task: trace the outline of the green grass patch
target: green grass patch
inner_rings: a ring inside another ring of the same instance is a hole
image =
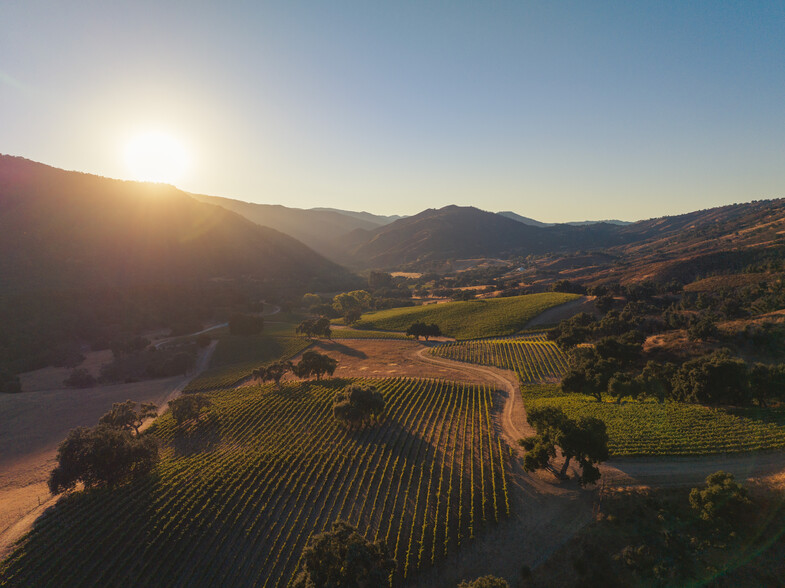
[[[222,388],[230,388],[250,376],[253,370],[278,360],[290,358],[309,346],[311,342],[304,338],[296,337],[278,337],[267,334],[249,337],[228,336],[219,340],[209,368],[188,384],[184,392],[197,392]]]
[[[364,314],[355,327],[362,329],[374,329],[388,331],[405,331],[413,322],[420,321],[438,324],[444,334],[459,339],[467,339],[511,335],[523,329],[530,320],[549,308],[556,306],[577,298],[576,294],[554,293],[540,293],[507,298],[485,299],[382,310]]]
[[[333,328],[331,331],[332,333],[332,339],[373,339],[396,340],[405,340],[409,338],[404,334],[399,332],[385,331],[378,331],[352,328],[340,329]]]
[[[610,439],[609,447],[613,456],[661,455],[693,455],[743,452],[783,448],[785,444],[785,409],[751,409],[737,410],[707,407],[699,405],[674,402],[659,403],[653,400],[627,401],[622,404],[611,402],[599,402],[585,395],[562,393],[558,385],[541,384],[521,386],[526,409],[544,406],[555,406],[562,409],[570,418],[598,417],[606,423]]]
[[[299,336],[296,332],[297,323],[273,321],[265,322],[262,335],[281,337],[292,337]],[[271,318],[277,318],[276,314]]]

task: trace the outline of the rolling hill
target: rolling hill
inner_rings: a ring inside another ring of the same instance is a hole
[[[548,309],[578,298],[575,294],[549,292],[512,297],[452,302],[419,306],[388,309],[365,313],[355,326],[360,329],[377,329],[393,331],[406,331],[411,324],[417,321],[438,324],[445,335],[461,339],[467,339],[516,334],[533,318]]]
[[[687,283],[699,277],[716,273],[730,273],[740,271],[750,266],[785,257],[785,199],[773,199],[718,207],[689,213],[646,220],[618,228],[619,238],[626,243],[606,248],[602,255],[562,257],[545,260],[530,272],[534,281],[547,274],[547,280],[566,278],[589,284],[604,281],[633,282],[647,279],[662,282],[673,280]]]
[[[202,203],[169,185],[127,182],[58,169],[16,157],[0,156],[0,318],[5,326],[0,337],[0,363],[30,368],[47,364],[46,351],[66,344],[78,348],[80,342],[110,338],[178,320],[210,316],[212,308],[286,291],[302,292],[309,289],[338,289],[356,284],[354,276],[293,238],[275,230],[260,226],[218,206]]]
[[[1,156],[0,161],[0,272],[4,277],[0,289],[16,291],[43,288],[109,286],[220,278],[252,275],[265,280],[308,281],[314,278],[348,277],[348,273],[293,238],[273,229],[259,226],[223,208],[198,202],[185,193],[167,185],[119,181],[91,175],[61,170],[19,158]]]
[[[278,205],[250,203],[228,198],[191,194],[196,199],[202,202],[213,204],[234,212],[257,224],[275,229],[298,240],[336,261],[340,256],[335,244],[336,240],[356,229],[373,230],[401,217],[389,217],[325,208],[304,209],[294,208]]]
[[[393,267],[408,263],[471,257],[504,257],[571,250],[622,243],[624,239],[620,235],[618,226],[601,223],[578,227],[563,224],[550,227],[531,226],[502,215],[483,211],[473,207],[461,207],[452,205],[439,209],[428,209],[416,215],[398,220],[383,227],[371,230],[357,229],[339,240],[344,253],[344,263],[357,267]]]

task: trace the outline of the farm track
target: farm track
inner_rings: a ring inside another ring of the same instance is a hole
[[[55,505],[62,495],[50,497],[25,514],[16,521],[0,531],[0,560],[9,554],[15,542],[31,529],[37,518],[50,507]],[[213,340],[210,345],[205,349],[198,361],[193,372],[178,383],[160,404],[159,415],[164,413],[168,407],[168,402],[179,396],[190,381],[197,377],[208,365],[217,342]],[[145,430],[151,425],[154,419],[148,419],[139,430]]]
[[[601,467],[606,487],[625,487],[644,486],[669,487],[702,483],[706,476],[720,469],[728,471],[742,479],[773,475],[785,471],[785,452],[774,451],[743,454],[684,457],[668,457],[612,458]],[[491,385],[503,384],[506,394],[502,422],[506,439],[512,439],[517,447],[517,439],[535,433],[526,420],[525,409],[516,409],[516,404],[522,404],[517,375],[512,371],[455,361],[432,355],[425,356],[429,348],[424,348],[418,354],[421,359],[457,370],[458,366],[478,377],[487,376]]]

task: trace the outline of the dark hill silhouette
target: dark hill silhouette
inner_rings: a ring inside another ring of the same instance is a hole
[[[286,234],[251,222],[228,210],[198,201],[171,186],[114,180],[55,168],[16,157],[0,156],[0,325],[0,370],[26,371],[50,364],[65,365],[88,345],[103,349],[114,341],[127,340],[155,328],[168,327],[184,333],[199,329],[204,320],[226,319],[229,312],[253,310],[261,298],[288,300],[307,291],[350,289],[358,285],[359,279]]]
[[[251,275],[260,279],[298,282],[349,277],[346,271],[325,259],[293,238],[273,229],[259,226],[223,208],[199,202],[170,185],[122,181],[58,169],[16,157],[2,156],[0,160],[0,274],[4,277],[0,289],[14,291],[54,287],[117,286]]]
[[[531,226],[498,214],[483,211],[473,207],[461,207],[452,205],[439,209],[430,209],[374,230],[356,230],[339,240],[348,264],[366,267],[392,267],[407,263],[470,257],[501,257],[563,251],[623,243],[618,226],[601,223],[585,226],[556,225],[552,227]]]

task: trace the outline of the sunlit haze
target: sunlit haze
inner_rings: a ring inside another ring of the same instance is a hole
[[[188,168],[188,156],[186,150],[178,140],[163,132],[151,131],[134,136],[127,144],[125,150],[125,159],[131,179],[135,180],[155,182],[175,183],[181,179]]]
[[[110,3],[27,0],[0,3],[0,67],[1,151],[59,167],[119,178],[165,181],[192,192],[305,208],[319,206],[404,215],[449,204],[474,205],[492,211],[509,210],[544,221],[620,218],[630,220],[785,195],[785,5],[780,2],[498,2],[491,3],[233,2],[191,4],[171,1]],[[149,131],[163,133],[157,140],[133,138]]]

